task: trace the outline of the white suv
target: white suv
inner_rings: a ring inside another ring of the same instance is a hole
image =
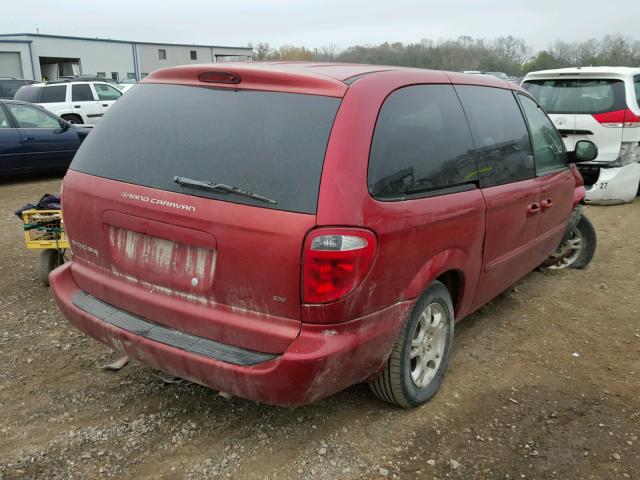
[[[94,81],[55,81],[57,82],[38,83],[21,87],[15,95],[14,99],[37,104],[71,123],[95,125],[113,103],[121,96],[122,92],[109,83]]]
[[[578,67],[527,73],[521,86],[530,92],[547,112],[561,134],[567,150],[573,151],[578,140],[590,140],[598,146],[598,156],[594,161],[578,164],[587,188],[586,203],[607,204],[627,203],[633,201],[640,190],[640,68],[616,67]]]

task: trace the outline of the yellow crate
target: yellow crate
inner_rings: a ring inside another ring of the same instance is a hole
[[[62,216],[61,210],[32,210],[23,211],[22,215],[25,228],[24,235],[27,248],[32,249],[65,249],[69,248],[69,242],[64,232]],[[32,226],[27,230],[26,226]]]

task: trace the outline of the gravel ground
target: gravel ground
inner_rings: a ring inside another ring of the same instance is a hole
[[[0,217],[8,223],[0,232],[0,360],[0,480],[29,478],[52,479],[119,478],[194,479],[224,478],[253,479],[361,479],[365,478],[490,479],[611,479],[640,477],[640,305],[640,200],[631,205],[586,208],[599,236],[599,247],[591,267],[583,271],[535,272],[457,326],[451,366],[440,392],[430,403],[414,410],[401,410],[377,401],[362,384],[305,408],[274,408],[239,399],[227,400],[200,386],[186,383],[166,385],[144,366],[131,364],[115,374],[99,368],[119,356],[70,327],[57,309],[48,289],[37,283],[38,253],[24,249],[20,225],[12,212],[22,204],[59,189],[60,177],[0,183]]]

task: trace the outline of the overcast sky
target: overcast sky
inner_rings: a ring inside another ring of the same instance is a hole
[[[595,1],[531,0],[526,1],[468,0],[421,1],[417,0],[322,1],[300,0],[205,1],[191,0],[162,1],[158,0],[110,0],[106,1],[30,0],[17,1],[3,0],[0,18],[0,33],[34,32],[39,28],[40,33],[160,42],[244,46],[249,43],[268,42],[273,46],[289,44],[314,48],[333,44],[340,48],[358,44],[377,44],[385,41],[416,42],[423,38],[438,39],[452,39],[462,35],[487,38],[508,35],[523,37],[536,49],[544,49],[559,38],[566,40],[583,40],[611,34],[621,34],[640,39],[640,0]]]

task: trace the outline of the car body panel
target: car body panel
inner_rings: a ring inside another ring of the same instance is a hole
[[[66,264],[52,272],[50,279],[59,308],[75,327],[115,350],[126,354],[144,363],[172,374],[227,393],[245,398],[258,399],[264,403],[283,406],[303,405],[322,399],[355,383],[365,381],[382,368],[385,358],[379,354],[390,350],[411,306],[410,302],[398,303],[370,316],[334,325],[320,325],[304,324],[299,334],[285,353],[268,362],[249,367],[240,366],[204,357],[142,337],[111,325],[88,314],[73,304],[72,299],[80,290],[72,273],[71,265]]]
[[[21,136],[24,145],[25,163],[34,168],[45,170],[58,170],[68,167],[81,143],[81,139],[73,128],[62,129],[19,128],[17,129]]]
[[[603,126],[590,114],[554,114],[550,113],[549,116],[561,133],[566,147],[569,152],[575,150],[575,144],[581,140],[587,140],[596,143],[598,148],[598,157],[593,161],[600,162],[613,162],[618,158],[620,151],[620,145],[623,139],[623,133],[625,129],[619,128],[611,128]]]
[[[606,168],[597,167],[599,172],[597,179],[595,183],[587,187],[586,192],[585,202],[589,204],[608,205],[613,205],[633,202],[638,194],[638,186],[640,183],[640,163],[632,163],[622,167]]]
[[[74,205],[74,215],[66,224],[67,234],[77,246],[75,263],[82,264],[83,270],[77,273],[78,282],[85,291],[118,307],[170,327],[215,340],[269,353],[281,353],[297,335],[300,327],[300,253],[304,236],[315,224],[315,216],[274,210],[267,213],[261,208],[202,198],[103,179],[70,170],[64,180],[65,192],[63,201]],[[245,281],[249,276],[253,279],[249,286]]]
[[[479,308],[538,265],[548,254],[540,240],[540,215],[528,213],[532,205],[539,204],[541,197],[540,187],[536,179],[532,179],[483,189],[486,206],[486,232],[482,257],[483,268],[475,295],[473,308]]]
[[[21,136],[16,128],[0,128],[0,171],[5,172],[16,171],[22,169],[24,166],[24,150]]]
[[[355,292],[342,300],[329,305],[307,305],[303,313],[307,320],[325,318],[330,323],[337,321],[348,312],[364,316],[392,302],[416,298],[431,281],[447,270],[459,268],[468,275],[455,318],[463,318],[469,309],[480,268],[480,256],[484,227],[484,202],[480,189],[459,194],[414,200],[407,202],[381,202],[372,198],[367,189],[367,170],[371,139],[380,106],[389,93],[406,85],[449,83],[446,73],[412,69],[385,71],[372,76],[366,75],[352,85],[343,100],[334,124],[333,133],[327,149],[320,190],[317,220],[318,226],[344,225],[367,226],[378,235],[380,249],[370,274]],[[442,240],[450,238],[449,229],[454,220],[456,225],[466,225],[470,235],[460,235],[455,245]],[[413,243],[424,245],[423,249],[410,248]],[[399,262],[408,267],[401,269],[393,268]],[[446,257],[450,262],[439,263],[438,258]]]

